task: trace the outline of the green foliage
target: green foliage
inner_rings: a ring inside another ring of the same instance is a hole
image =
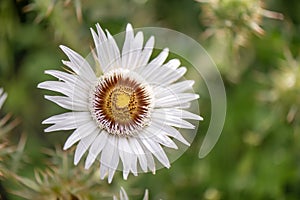
[[[58,150],[54,151],[50,150],[45,151],[51,158],[47,168],[43,170],[35,169],[34,172],[34,178],[32,179],[14,174],[10,177],[19,185],[19,189],[11,190],[10,192],[23,198],[28,199],[39,199],[43,200],[54,199],[76,199],[81,200],[96,199],[104,196],[107,186],[101,184],[97,177],[97,172],[94,167],[93,170],[84,170],[83,166],[71,167],[73,164],[72,160],[73,158],[72,153],[68,152],[62,152],[62,150]]]
[[[200,0],[196,2],[192,0],[181,1],[141,0],[112,1],[106,0],[81,0],[1,0],[0,7],[0,84],[9,95],[0,113],[0,183],[9,194],[2,193],[10,199],[109,199],[119,191],[119,186],[136,189],[126,189],[131,197],[141,197],[145,188],[149,189],[151,199],[204,199],[208,200],[231,199],[299,199],[300,170],[300,117],[299,113],[300,99],[300,84],[299,57],[300,37],[299,32],[300,16],[299,12],[300,4],[297,0],[290,1],[278,0],[263,2],[259,0]],[[98,22],[115,34],[124,28],[129,21],[136,27],[159,26],[178,30],[196,39],[205,47],[216,63],[223,77],[226,87],[228,105],[226,122],[221,138],[211,153],[203,159],[198,158],[199,149],[209,122],[210,102],[206,91],[196,91],[205,98],[200,99],[201,111],[205,121],[200,124],[199,133],[192,145],[183,156],[173,163],[171,168],[159,170],[156,175],[148,174],[141,174],[137,177],[129,176],[128,181],[123,181],[119,172],[112,185],[100,180],[97,167],[89,171],[72,164],[72,152],[59,151],[69,132],[44,134],[41,121],[55,113],[64,111],[43,98],[44,92],[36,88],[38,83],[48,78],[44,73],[45,69],[61,69],[63,64],[59,61],[66,58],[57,46],[63,44],[77,50],[84,55],[88,53],[92,44],[89,28]],[[4,113],[13,113],[21,122],[15,129],[16,123]],[[46,149],[47,154],[40,149]],[[273,10],[279,13],[268,11]]]

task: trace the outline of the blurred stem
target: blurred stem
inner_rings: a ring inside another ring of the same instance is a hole
[[[21,136],[20,140],[18,144],[18,146],[16,150],[16,154],[14,154],[12,162],[14,164],[10,167],[12,167],[12,171],[15,172],[17,171],[22,157],[23,155],[24,149],[26,144],[27,138],[27,136],[24,132]]]
[[[67,154],[63,154],[63,164],[62,162],[63,170],[63,175],[67,175],[68,173],[68,158]]]
[[[6,196],[8,196],[6,191],[2,184],[1,180],[0,182],[0,199],[3,200],[8,200],[8,197]]]

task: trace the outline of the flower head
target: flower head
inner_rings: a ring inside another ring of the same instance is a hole
[[[153,154],[163,166],[170,168],[170,162],[163,147],[178,149],[172,137],[186,145],[190,145],[176,128],[194,129],[196,127],[185,119],[201,120],[201,117],[186,110],[192,101],[199,98],[197,94],[186,92],[192,89],[193,81],[186,80],[177,82],[186,73],[186,67],[180,67],[179,59],[173,59],[165,63],[168,53],[168,49],[163,49],[157,57],[149,62],[154,46],[154,36],[150,38],[143,47],[143,32],[138,32],[135,36],[131,25],[127,25],[125,41],[121,52],[118,47],[115,40],[108,31],[104,32],[98,23],[97,26],[97,33],[91,29],[95,45],[95,61],[99,64],[95,71],[83,57],[67,47],[60,46],[70,60],[62,62],[72,71],[68,73],[54,70],[49,70],[45,72],[59,79],[58,81],[47,81],[39,84],[38,87],[58,92],[65,96],[44,96],[49,100],[70,111],[59,115],[53,116],[45,120],[42,124],[55,124],[44,130],[47,132],[61,130],[75,130],[65,143],[64,149],[67,149],[79,141],[75,153],[74,163],[77,164],[85,152],[88,152],[85,167],[89,168],[98,157],[100,164],[100,176],[102,180],[108,173],[108,181],[111,182],[115,172],[122,161],[123,177],[126,180],[130,172],[137,176],[139,166],[143,172],[151,171],[155,174],[156,166]]]
[[[224,33],[229,33],[233,38],[236,45],[241,46],[245,45],[250,34],[263,35],[265,31],[262,26],[263,19],[264,17],[269,18],[282,20],[284,16],[280,13],[264,9],[264,5],[262,0],[249,0],[245,1],[235,0],[195,0],[201,3],[202,11],[201,18],[203,22],[208,28],[203,35],[206,37],[213,35],[224,35]]]
[[[15,182],[17,187],[12,188],[9,192],[24,199],[33,200],[31,199],[46,200],[52,199],[59,200],[57,199],[64,200],[103,199],[106,188],[98,179],[96,175],[97,173],[96,169],[84,170],[80,167],[73,168],[71,164],[72,160],[72,152],[64,152],[58,148],[53,149],[44,149],[43,152],[48,156],[50,162],[46,161],[47,167],[43,169],[34,169],[34,176],[29,178],[19,174],[12,174],[7,178]]]
[[[287,122],[298,126],[298,123],[294,122],[300,119],[299,111],[300,101],[300,70],[299,66],[300,62],[300,58],[299,56],[295,58],[294,57],[289,49],[283,49],[285,59],[280,61],[280,67],[263,77],[262,82],[266,87],[266,89],[259,92],[258,95],[258,99],[269,105],[273,106],[277,109],[271,109],[274,111],[280,112],[280,117],[283,112],[286,116]]]
[[[24,150],[22,145],[26,143],[26,141],[25,137],[21,137],[20,140],[19,145],[17,148],[16,146],[11,144],[11,140],[9,137],[10,134],[12,129],[13,129],[19,124],[19,120],[17,119],[12,120],[11,118],[12,114],[5,114],[4,117],[0,116],[0,153],[1,151],[0,158],[0,179],[4,178],[8,178],[9,175],[17,170],[19,166],[18,164],[21,158],[22,160],[23,156],[23,150]],[[3,88],[0,88],[0,111],[7,98],[7,94],[8,93],[4,92]],[[10,158],[11,159],[15,160],[13,162],[9,162]],[[20,156],[16,156],[17,153]]]

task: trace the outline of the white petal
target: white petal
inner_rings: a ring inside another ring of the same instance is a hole
[[[184,119],[202,120],[204,119],[200,116],[185,110],[178,109],[174,108],[162,108],[160,109],[156,109],[156,112],[163,113],[167,116],[172,116]]]
[[[45,95],[45,98],[49,100],[66,109],[72,110],[75,111],[87,111],[88,109],[88,102],[72,99],[68,97],[60,96],[53,96]]]
[[[47,70],[46,69],[45,74],[48,74],[53,76],[57,78],[62,81],[67,82],[71,82],[73,83],[76,76],[75,75],[60,71],[56,70]]]
[[[152,126],[156,126],[156,128],[159,128],[163,130],[167,135],[172,137],[176,139],[184,144],[188,146],[190,146],[189,142],[186,141],[178,130],[171,126],[163,124],[165,123],[160,120],[154,119],[153,118]]]
[[[161,71],[163,70],[169,70],[165,68],[160,68],[162,67],[161,66],[166,59],[168,55],[169,50],[166,48],[155,58],[145,67],[137,68],[136,71],[139,74],[146,80],[151,84],[153,84],[157,83],[157,82],[154,77],[158,77],[156,76],[161,75],[165,72]],[[159,69],[163,69],[161,70]]]
[[[167,156],[162,148],[158,143],[153,141],[154,140],[149,139],[145,139],[141,138],[141,140],[147,149],[161,162],[164,166],[168,168],[170,167],[170,163]]]
[[[1,108],[5,101],[7,97],[7,93],[3,93],[3,89],[1,87],[0,90],[0,108]]]
[[[156,135],[154,140],[158,143],[159,143],[169,148],[178,149],[177,145],[172,141],[174,140],[172,140],[164,134],[158,134]]]
[[[156,168],[154,160],[152,155],[151,152],[148,151],[145,155],[147,159],[147,162],[149,170],[152,171],[153,174],[157,173],[156,172]]]
[[[117,169],[109,168],[108,171],[108,183],[111,183],[116,170]],[[119,156],[118,158],[118,163],[119,161]]]
[[[167,86],[157,85],[153,90],[155,93],[155,97],[158,98],[164,97],[167,96],[174,94],[176,94],[184,92],[188,90],[192,90],[192,87],[194,83],[194,81],[190,80],[185,80],[187,81],[183,81],[172,84]]]
[[[139,143],[135,138],[130,138],[132,139],[128,140],[130,146],[131,146],[133,153],[137,155],[139,162],[141,167],[144,172],[147,172],[147,159],[145,155],[145,153],[143,149]]]
[[[154,118],[161,121],[162,122],[168,125],[177,127],[179,128],[194,129],[195,127],[194,125],[178,117],[166,115],[166,114],[155,110],[152,114],[152,118],[154,119]]]
[[[143,134],[142,132],[140,137],[149,139],[149,140],[151,139],[167,147],[175,149],[178,149],[177,145],[164,133],[163,129],[159,128],[156,126],[151,125],[146,128],[145,127]]]
[[[78,127],[66,141],[63,149],[65,150],[69,148],[75,143],[81,139],[93,133],[98,127],[96,126],[94,121],[90,121],[83,125]]]
[[[188,102],[192,101],[199,98],[199,96],[198,94],[186,93],[181,93],[177,94],[170,94],[170,95],[159,98],[156,99],[155,103],[155,107],[173,107],[179,105],[184,104]]]
[[[150,66],[161,66],[165,61],[168,56],[169,52],[169,49],[167,48],[165,48],[160,54],[149,63]]]
[[[75,75],[60,71],[56,70],[47,70],[46,69],[45,74],[48,74],[57,78],[61,81],[68,82],[73,82],[75,77]]]
[[[108,138],[108,134],[107,132],[103,130],[96,138],[94,142],[92,144],[89,150],[88,156],[87,156],[85,164],[85,168],[88,169],[90,167],[104,147],[106,143]]]
[[[127,180],[127,178],[129,174],[131,167],[132,160],[132,156],[133,154],[130,146],[127,139],[128,138],[120,137],[118,141],[120,142],[118,143],[119,149],[119,154],[123,164],[123,179]]]
[[[106,29],[107,37],[99,24],[96,24],[97,31],[98,35],[96,34],[94,30],[91,29],[91,31],[94,41],[96,49],[97,54],[102,72],[105,72],[109,70],[113,67],[120,67],[121,63],[120,62],[120,52],[118,47],[114,39],[109,32]]]
[[[77,88],[75,88],[75,85],[71,86],[63,82],[59,81],[46,81],[39,84],[38,83],[38,88],[50,90],[58,92],[67,96],[73,99],[78,99],[82,101],[87,101],[87,100],[89,96],[87,91]]]
[[[87,82],[82,80],[78,75],[66,73],[61,71],[55,70],[46,70],[45,73],[53,76],[57,78],[61,81],[63,81],[70,86],[75,87],[73,88],[78,88],[85,91],[89,91],[90,89],[90,84]]]
[[[174,73],[174,70],[168,69],[170,68],[163,67],[159,65],[150,65],[150,64],[147,66],[148,67],[143,69],[147,71],[140,73],[144,75],[144,77],[147,81],[149,83],[153,85],[165,85],[165,84],[164,80],[166,76],[171,75],[169,74]]]
[[[169,90],[170,90],[174,93],[179,93],[189,90],[191,90],[193,85],[194,85],[194,81],[192,80],[187,80],[179,82],[173,84],[169,86]]]
[[[92,118],[90,118],[90,113],[88,112],[66,112],[68,113],[58,114],[60,115],[55,115],[43,121],[42,124],[46,124],[63,123],[67,123],[69,121],[73,121],[75,123],[82,121],[88,121]]]
[[[138,175],[137,168],[137,155],[133,153],[132,156],[131,169],[131,171],[135,177],[136,176]]]
[[[159,81],[165,85],[171,84],[172,83],[176,81],[180,78],[183,77],[183,76],[186,72],[187,71],[186,67],[180,67],[180,68],[175,71],[174,71],[170,73],[165,77],[160,79],[161,80],[156,80]]]
[[[108,182],[111,183],[113,177],[118,165],[119,161],[119,156],[118,151],[117,140],[115,136],[110,136],[109,134],[108,137],[106,144],[103,149],[101,154],[101,158],[100,160],[101,164],[107,166],[108,170]]]
[[[172,59],[167,62],[167,63],[162,66],[163,67],[164,67],[168,68],[172,70],[176,70],[180,65],[181,64],[180,60],[175,58],[176,59]]]
[[[148,66],[143,69],[144,70],[146,70],[144,72],[140,72],[146,80],[152,84],[159,85],[165,85],[170,83],[168,81],[168,83],[164,80],[170,79],[170,77],[176,76],[177,72],[176,68],[180,66],[180,61],[177,59],[173,59],[162,65],[163,62],[160,64],[153,62],[153,65],[151,61]],[[168,51],[168,49],[165,50]],[[163,50],[162,54],[164,52]],[[167,56],[167,54],[164,55]]]
[[[117,68],[121,66],[121,62],[120,51],[116,43],[116,42],[109,32],[109,31],[106,30],[107,35],[108,39],[108,40],[109,60],[110,58],[109,66],[113,67],[117,67]]]
[[[62,93],[60,94],[64,94],[66,95],[71,93],[69,92],[73,92],[68,90],[68,85],[67,87],[66,83],[58,81],[46,81],[38,84],[38,88],[43,89],[51,90],[57,92]]]
[[[122,51],[124,52],[122,52],[125,57],[124,58],[124,62],[122,66],[122,67],[130,69],[134,69],[137,67],[139,67],[139,60],[141,56],[141,54],[143,43],[143,34],[140,32],[138,32],[134,39],[130,41],[129,48],[130,48],[128,52]]]
[[[152,35],[146,43],[142,51],[137,65],[142,67],[146,66],[146,65],[148,62],[151,56],[153,50],[154,44],[154,38]]]
[[[102,164],[100,164],[100,179],[103,180],[108,173],[108,167]]]
[[[149,198],[149,193],[147,189],[146,188],[145,193],[143,199],[144,200],[148,200]]]
[[[46,130],[45,128],[45,132],[48,132],[60,130],[69,130],[74,129],[83,124],[91,120],[90,113],[86,112],[67,112],[69,113],[65,113],[53,116],[43,121],[42,124],[53,124],[55,125],[48,127]]]
[[[151,72],[151,74],[149,74],[145,77],[148,82],[155,85],[160,85],[165,86],[170,84],[176,81],[183,76],[186,72],[187,71],[185,67],[180,67],[179,69],[175,70],[165,66],[166,64],[165,65],[158,67],[152,67],[153,69]]]
[[[133,28],[132,28],[131,24],[127,24],[126,31],[125,39],[122,51],[122,67],[125,68],[130,67],[129,64],[130,64],[129,62],[131,58],[132,55],[131,50],[131,46],[133,42],[134,38]]]
[[[77,124],[73,122],[69,122],[65,124],[60,123],[56,124],[55,124],[49,127],[44,130],[46,132],[51,132],[55,131],[68,130],[76,129],[79,126],[83,124],[84,123],[77,123]]]
[[[107,69],[109,65],[109,57],[108,53],[105,48],[105,46],[107,43],[108,42],[106,36],[103,31],[99,24],[96,24],[98,35],[97,34],[93,29],[90,29],[92,34],[92,35],[95,45],[97,55],[101,69],[102,73],[103,72],[107,71]]]
[[[94,72],[88,63],[84,58],[74,51],[67,47],[62,45],[60,45],[60,47],[64,52],[67,56],[69,58],[70,62],[68,66],[69,67],[77,74],[83,77],[84,79],[85,80],[89,82],[90,81],[96,79],[95,73]]]
[[[120,194],[120,200],[129,200],[129,198],[126,192],[123,187],[121,187]]]
[[[76,148],[74,158],[74,164],[77,165],[84,154],[88,149],[92,143],[93,143],[95,139],[98,134],[98,131],[94,131],[93,133],[82,139],[80,141]]]
[[[191,107],[191,103],[185,103],[178,105],[174,106],[174,108],[183,109],[187,109]]]

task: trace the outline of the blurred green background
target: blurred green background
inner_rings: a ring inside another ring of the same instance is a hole
[[[50,0],[0,0],[0,85],[9,95],[0,114],[10,113],[22,122],[4,137],[14,151],[0,157],[0,161],[4,167],[0,168],[2,199],[85,199],[110,199],[122,185],[133,199],[141,198],[145,188],[149,189],[151,199],[202,199],[209,200],[232,199],[285,199],[292,200],[300,199],[300,116],[298,111],[300,102],[300,11],[300,2],[296,0],[275,0],[271,1],[247,0],[215,0],[200,2],[189,0]],[[112,185],[98,179],[98,167],[95,163],[95,172],[87,171],[72,165],[72,151],[65,153],[59,151],[70,132],[43,133],[42,120],[54,114],[64,112],[61,108],[43,99],[44,91],[37,89],[37,83],[50,78],[43,73],[47,69],[62,69],[61,60],[66,58],[58,47],[61,44],[67,45],[82,55],[87,55],[92,45],[92,39],[89,28],[99,22],[113,34],[124,30],[128,21],[135,27],[159,26],[179,31],[193,38],[205,47],[216,63],[222,75],[226,89],[228,106],[226,121],[221,137],[212,152],[203,159],[198,159],[198,153],[209,123],[210,111],[209,95],[196,84],[197,92],[203,97],[199,100],[201,115],[206,119],[200,123],[199,133],[190,148],[168,169],[159,170],[156,175],[148,174],[141,174],[137,177],[130,176],[128,181],[122,180],[121,173],[117,173]],[[48,176],[51,181],[38,181],[34,169],[47,170],[48,166],[55,172]],[[65,190],[72,190],[73,194],[62,195]],[[96,174],[94,178],[88,178],[91,173]],[[2,152],[9,151],[4,148],[0,148]],[[84,189],[73,190],[84,186]]]

